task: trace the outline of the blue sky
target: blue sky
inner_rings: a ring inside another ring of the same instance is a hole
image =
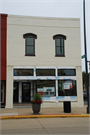
[[[83,0],[0,0],[0,12],[3,13],[11,14],[16,15],[20,15],[35,16],[52,17],[71,18],[80,18],[81,32],[81,55],[84,55],[84,43],[83,26]],[[87,56],[89,62],[90,60],[90,24],[89,26],[90,22],[90,0],[85,0],[86,6],[86,11],[85,9],[86,15],[86,27],[87,45]],[[82,59],[82,71],[85,71],[85,59]]]

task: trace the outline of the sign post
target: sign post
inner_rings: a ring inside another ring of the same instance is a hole
[[[85,0],[83,0],[83,13],[84,17],[83,15],[84,19],[83,17],[84,21],[84,40],[85,54],[85,61],[86,75],[86,81],[87,95],[87,113],[90,114],[89,101],[89,89],[88,85],[89,87],[88,80],[88,72],[87,59],[87,54],[86,41],[86,28],[85,15]]]

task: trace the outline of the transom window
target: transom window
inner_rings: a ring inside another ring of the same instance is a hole
[[[25,55],[28,56],[35,56],[35,40],[37,37],[37,35],[30,33],[26,33],[28,34],[24,34],[23,36],[25,39]]]
[[[33,69],[14,69],[14,76],[33,76]]]
[[[76,69],[58,69],[58,76],[76,76]]]
[[[55,39],[55,56],[65,56],[65,49],[64,44],[64,40],[66,40],[66,36],[58,34],[59,35],[55,35],[54,34],[53,39]]]
[[[36,69],[36,76],[55,76],[55,69]]]

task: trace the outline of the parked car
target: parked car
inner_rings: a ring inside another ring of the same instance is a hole
[[[83,92],[83,96],[84,100],[87,100],[87,91],[84,90]]]

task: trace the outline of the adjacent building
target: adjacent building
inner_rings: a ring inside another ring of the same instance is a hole
[[[5,16],[7,24],[5,28],[6,30],[6,37],[1,37],[5,42],[6,50],[6,58],[5,56],[6,63],[5,74],[6,72],[6,77],[4,81],[6,84],[6,89],[4,93],[4,103],[6,108],[13,108],[14,103],[28,103],[32,100],[35,93],[37,92],[42,95],[43,99],[42,107],[58,107],[63,106],[63,101],[71,101],[72,107],[82,107],[83,105],[82,77],[81,56],[80,30],[80,19],[76,18],[59,18],[37,17],[21,16],[13,15],[0,15]],[[1,72],[3,73],[3,68]],[[3,46],[3,43],[0,45]]]
[[[0,72],[1,86],[0,90],[1,98],[0,97],[1,101],[0,99],[1,105],[3,107],[4,107],[6,102],[5,98],[6,100],[5,96],[6,98],[6,74],[7,60],[7,14],[2,14],[0,17],[0,31],[1,29],[0,34],[0,52],[1,50],[0,57],[1,55],[0,59],[1,57],[0,62],[1,66],[0,67],[1,72]]]

